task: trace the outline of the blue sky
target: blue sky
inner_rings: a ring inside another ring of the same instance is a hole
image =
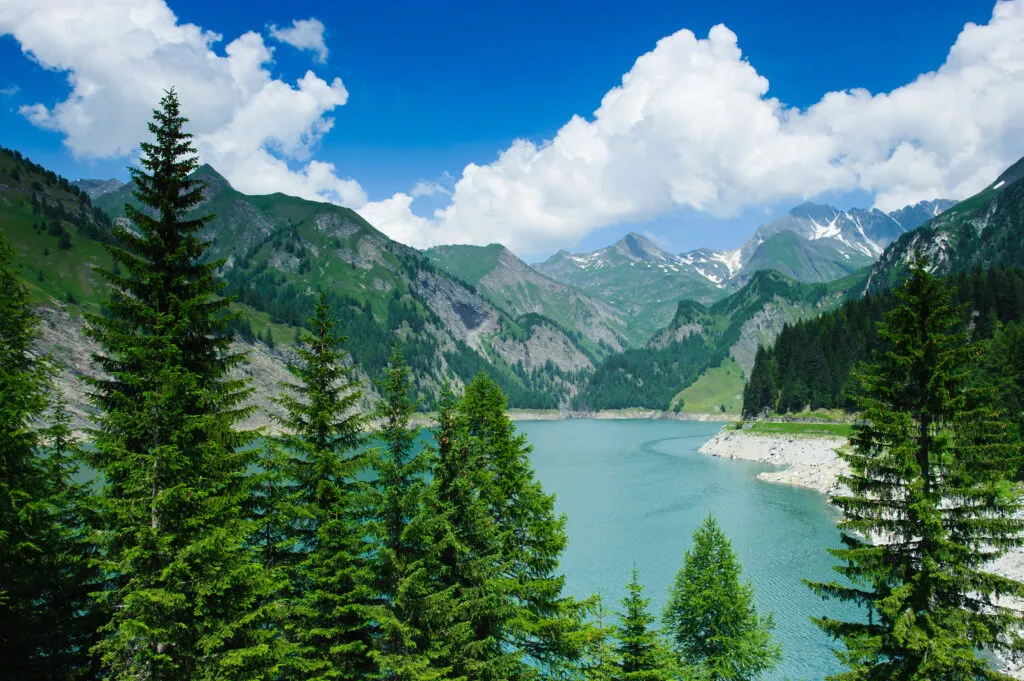
[[[488,167],[518,138],[534,143],[531,159],[576,114],[589,122],[607,92],[661,39],[687,28],[702,42],[715,24],[726,25],[743,55],[722,57],[723,62],[746,64],[770,84],[765,96],[805,112],[829,92],[863,88],[874,95],[893,91],[942,66],[966,23],[990,24],[993,0],[822,3],[793,0],[774,2],[488,3],[451,1],[367,3],[249,2],[243,11],[232,4],[167,0],[170,27],[191,24],[222,36],[208,48],[222,58],[229,43],[252,30],[273,53],[261,66],[271,80],[293,88],[309,69],[327,85],[339,77],[345,94],[325,95],[285,142],[268,137],[261,150],[303,178],[281,189],[353,203],[395,237],[421,246],[437,242],[502,240],[531,260],[560,248],[587,249],[605,245],[630,230],[649,231],[674,250],[734,247],[760,223],[805,198],[869,206],[883,195],[885,207],[941,190],[948,194],[969,191],[985,174],[1024,151],[1010,122],[980,130],[996,152],[980,150],[977,173],[965,168],[915,184],[892,178],[894,152],[907,137],[923,157],[964,157],[964,151],[902,131],[892,133],[885,171],[867,172],[863,161],[843,179],[753,191],[743,183],[710,199],[705,190],[688,191],[693,176],[717,188],[734,181],[728,167],[709,178],[673,160],[690,154],[685,143],[647,181],[644,156],[631,151],[629,160],[607,162],[591,184],[666,185],[666,189],[634,202],[628,195],[599,210],[580,188],[551,188],[550,180],[530,176],[530,169],[497,169],[495,182],[449,195],[469,162]],[[70,22],[65,32],[36,30],[37,23],[82,3],[42,0],[31,10],[0,3],[0,141],[69,177],[123,177],[132,155],[103,128],[141,126],[145,116],[120,113],[145,107],[106,85],[133,62],[110,49],[108,64],[94,58]],[[326,58],[273,39],[271,27],[311,18],[320,21]],[[69,78],[98,84],[99,95],[83,90],[77,119],[32,116],[27,108],[41,103],[49,113],[72,93]],[[248,105],[244,98],[212,107],[204,131],[211,147],[230,148],[237,138],[220,133],[233,111]],[[274,173],[259,173],[266,181],[245,183],[245,158],[235,152],[222,171],[245,190],[273,190]],[[140,65],[172,81],[183,60],[158,45]],[[1014,60],[1001,70],[1009,113],[1019,115],[1020,64]],[[123,17],[136,5],[161,16],[164,0],[112,0],[98,4]],[[500,204],[501,181],[521,188],[538,202]],[[605,138],[657,148],[660,139],[619,130]],[[331,162],[337,180],[313,181],[309,161]],[[693,153],[695,167],[707,158],[744,157],[725,147]],[[179,77],[184,103],[201,111],[208,104]],[[431,222],[422,225],[388,199],[401,195],[410,198],[411,214]],[[94,38],[117,44],[138,31],[124,25],[119,33]],[[549,178],[576,171],[556,164],[549,158],[527,165],[550,165]],[[856,134],[834,131],[838,113],[829,120],[830,134],[856,147]],[[673,140],[672,126],[686,124],[670,117],[656,127]],[[413,198],[414,186],[434,182],[433,195]],[[788,163],[765,173],[804,173]],[[831,167],[850,153],[829,148]],[[1016,3],[1006,3],[1013,22],[1022,14]],[[433,211],[457,204],[459,210],[436,216]],[[325,133],[319,122],[330,118],[334,125]],[[273,135],[257,124],[255,135]]]

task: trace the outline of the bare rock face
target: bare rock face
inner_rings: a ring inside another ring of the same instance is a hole
[[[317,231],[324,233],[332,237],[343,238],[350,236],[358,231],[359,227],[351,221],[334,212],[321,212],[316,215],[314,219]]]
[[[39,306],[35,310],[40,319],[40,337],[36,350],[42,355],[49,354],[59,366],[55,384],[67,402],[73,428],[80,431],[93,426],[91,416],[93,408],[88,399],[88,387],[83,378],[103,376],[92,357],[102,349],[87,335],[83,318],[71,315],[65,308]],[[246,353],[246,361],[233,370],[231,377],[248,379],[253,390],[250,403],[254,408],[250,416],[239,424],[240,429],[267,428],[273,433],[276,424],[271,415],[280,415],[280,408],[272,401],[281,391],[281,383],[295,383],[295,377],[288,369],[288,363],[297,359],[287,351],[271,350],[263,343],[252,344],[236,341],[230,346],[230,353]],[[366,374],[357,369],[357,375],[364,389],[364,397],[360,408],[366,411],[377,396]]]
[[[499,316],[495,309],[469,290],[452,280],[424,270],[420,270],[415,285],[418,293],[427,303],[431,309],[442,321],[445,328],[457,339],[462,341],[478,352],[483,350],[483,337],[497,332],[499,327]]]
[[[531,335],[526,342],[503,339],[495,339],[492,344],[496,352],[511,365],[520,363],[527,372],[542,368],[549,362],[563,371],[574,372],[593,369],[593,362],[583,353],[562,333],[544,325],[533,326]]]
[[[652,338],[647,346],[653,349],[662,349],[670,345],[681,341],[692,335],[700,335],[704,333],[704,325],[697,323],[684,324],[674,328],[671,327],[664,330]]]

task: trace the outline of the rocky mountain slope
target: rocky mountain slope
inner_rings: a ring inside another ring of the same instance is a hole
[[[989,269],[1002,265],[1014,267],[1024,267],[1024,157],[1006,170],[990,185],[976,195],[957,204],[948,210],[932,218],[916,229],[903,235],[887,248],[872,269],[869,290],[877,291],[897,283],[908,260],[914,252],[920,251],[929,257],[936,273],[945,274],[979,267]]]
[[[613,351],[619,351],[631,344],[640,344],[645,341],[632,326],[627,312],[602,299],[585,294],[574,288],[537,272],[499,243],[486,246],[442,246],[429,249],[423,253],[441,269],[475,287],[477,292],[514,317],[530,314],[539,314],[558,323],[564,328],[580,334],[580,344],[594,357],[601,357]]]
[[[534,264],[532,268],[553,279],[607,300],[634,319],[637,330],[649,336],[670,322],[677,301],[685,298],[709,303],[727,294],[724,283],[737,266],[728,256],[704,250],[683,256],[672,254],[659,247],[642,235],[630,233],[611,246],[583,255],[560,251],[543,262]]]
[[[202,235],[214,242],[209,257],[226,261],[220,271],[228,293],[238,296],[241,319],[236,330],[242,338],[258,339],[280,352],[292,343],[311,308],[313,294],[320,289],[329,292],[333,312],[348,337],[347,348],[371,381],[379,377],[394,343],[403,342],[422,397],[428,405],[445,379],[459,386],[481,370],[487,370],[509,395],[512,406],[553,408],[573,394],[580,375],[592,371],[593,361],[574,334],[538,313],[517,319],[437,268],[419,252],[392,241],[350,209],[281,195],[248,196],[238,192],[212,168],[205,166],[195,172],[207,184],[206,197],[194,214],[217,213]],[[101,241],[109,236],[110,219],[96,207],[103,206],[114,220],[123,220],[123,202],[130,199],[131,184],[101,194],[93,205],[87,192],[6,150],[0,159],[0,230],[15,246],[36,300],[47,307],[61,307],[70,319],[80,318],[83,311],[97,311],[107,292],[92,267],[111,267]],[[71,237],[49,236],[58,229]]]

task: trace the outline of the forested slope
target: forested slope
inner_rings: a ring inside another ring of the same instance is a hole
[[[350,209],[283,195],[248,196],[238,192],[209,165],[195,170],[195,177],[206,183],[202,200],[190,215],[215,215],[201,234],[212,243],[206,260],[225,260],[217,274],[228,284],[225,293],[236,296],[243,317],[233,326],[240,339],[275,346],[283,361],[312,308],[313,292],[327,290],[332,312],[343,325],[354,360],[371,380],[381,379],[391,347],[399,340],[406,346],[418,393],[429,407],[445,379],[461,386],[483,369],[492,375],[516,407],[554,408],[573,394],[579,375],[588,373],[594,364],[571,332],[542,315],[532,314],[517,320],[478,295],[472,287],[440,271],[418,252],[387,238]],[[0,151],[0,228],[15,248],[16,256],[27,272],[35,301],[61,310],[70,335],[81,334],[81,324],[74,321],[85,310],[99,311],[107,286],[93,271],[96,266],[109,267],[111,262],[102,244],[108,237],[112,220],[124,220],[124,202],[134,202],[132,182],[98,197],[94,205],[87,192],[9,149]]]

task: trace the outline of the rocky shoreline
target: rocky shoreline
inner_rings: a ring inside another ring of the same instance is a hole
[[[756,477],[766,481],[809,488],[824,494],[834,493],[838,488],[837,477],[847,470],[846,464],[836,456],[835,450],[848,442],[842,438],[811,437],[753,434],[729,428],[724,428],[700,448],[700,452],[718,457],[758,462],[782,466],[782,469],[762,472]]]
[[[724,428],[700,448],[700,452],[713,456],[772,464],[782,466],[779,470],[761,472],[757,477],[764,481],[805,487],[829,496],[842,491],[837,478],[849,468],[836,454],[837,449],[849,443],[843,438],[784,436],[746,433],[740,430]],[[991,572],[1020,581],[1024,581],[1024,548],[1019,548],[1008,553],[991,564]],[[1001,660],[1005,666],[999,671],[1015,679],[1024,679],[1024,659],[1015,661]]]

